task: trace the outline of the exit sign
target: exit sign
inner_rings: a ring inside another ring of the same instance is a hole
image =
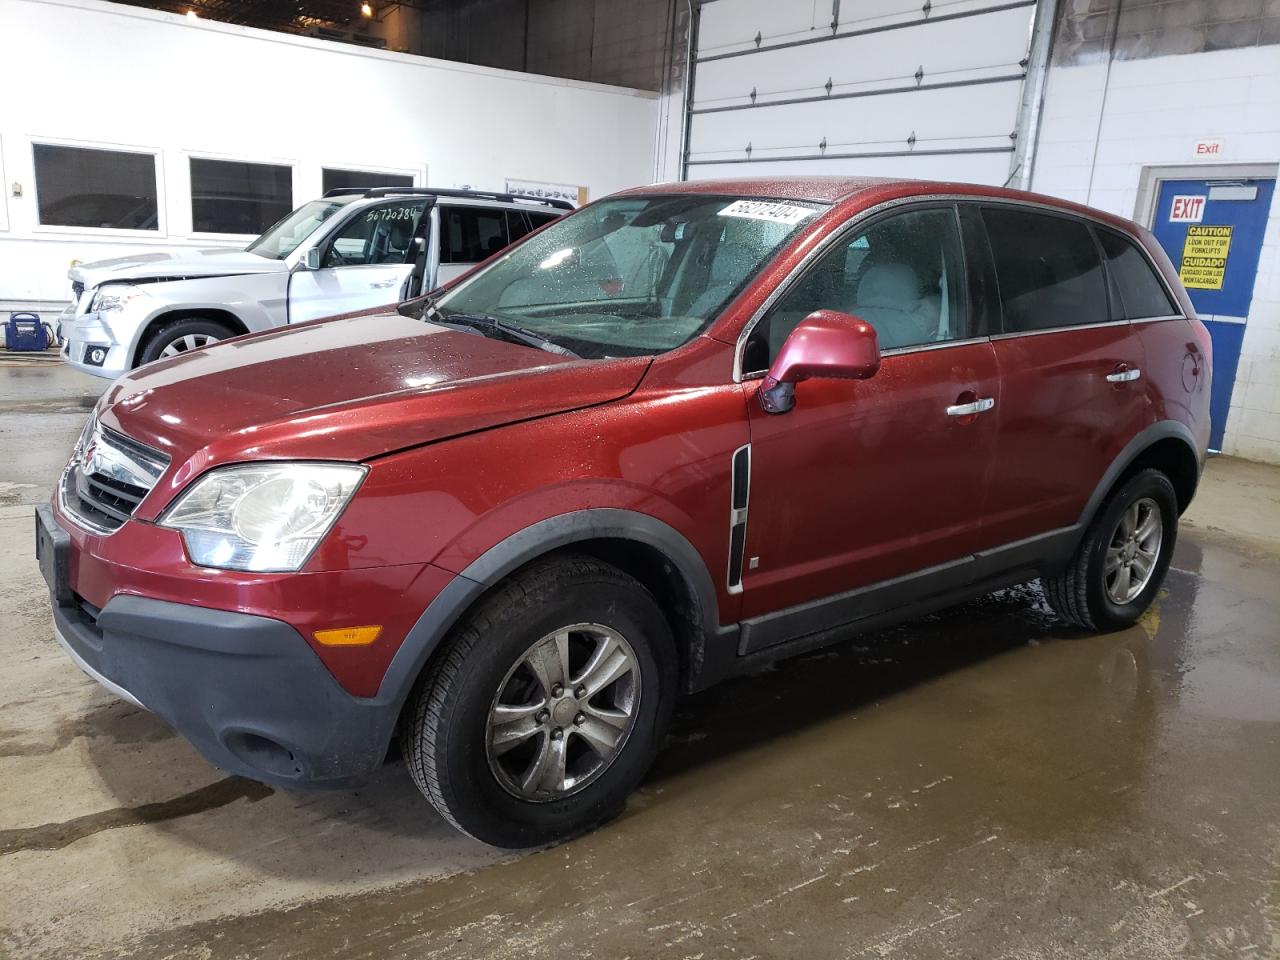
[[[1205,195],[1176,195],[1172,199],[1169,221],[1173,223],[1200,223],[1203,218],[1204,207],[1206,199]]]
[[[1197,158],[1214,158],[1223,155],[1225,151],[1225,146],[1223,138],[1211,138],[1196,141],[1193,150],[1193,156]]]

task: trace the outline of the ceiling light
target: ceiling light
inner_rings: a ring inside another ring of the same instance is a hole
[[[366,18],[372,18],[374,14],[372,4],[368,2],[363,2],[360,7],[361,15]]]

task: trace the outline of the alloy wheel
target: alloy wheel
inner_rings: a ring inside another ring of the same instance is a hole
[[[1135,600],[1149,584],[1157,564],[1163,537],[1163,519],[1159,505],[1152,498],[1140,498],[1124,510],[1106,551],[1104,569],[1106,591],[1111,601],[1118,605],[1125,605]]]
[[[486,751],[490,768],[505,790],[523,800],[539,802],[558,800],[578,792],[601,775],[621,752],[634,725],[641,695],[641,678],[638,660],[628,641],[614,629],[596,623],[581,623],[559,629],[540,638],[519,658],[503,680],[491,705],[486,728]]]
[[[173,357],[200,347],[219,342],[219,338],[208,334],[188,334],[176,339],[165,347],[159,356],[162,358]]]

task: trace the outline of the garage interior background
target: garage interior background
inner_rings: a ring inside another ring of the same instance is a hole
[[[0,311],[35,309],[54,318],[68,299],[67,265],[161,246],[243,246],[257,230],[208,221],[203,212],[229,179],[244,184],[254,210],[292,208],[332,184],[393,176],[396,183],[503,190],[514,181],[563,185],[591,198],[649,181],[763,174],[886,174],[1007,184],[1086,203],[1151,225],[1176,263],[1207,225],[1231,227],[1227,268],[1191,293],[1215,340],[1215,447],[1239,456],[1280,463],[1280,206],[1271,202],[1280,154],[1280,0],[862,0],[701,0],[425,0],[379,3],[216,0],[119,4],[87,0],[0,0]],[[152,197],[156,214],[125,227],[85,226],[86,206],[119,203],[121,197]]]

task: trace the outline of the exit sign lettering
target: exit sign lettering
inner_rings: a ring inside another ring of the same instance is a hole
[[[1197,158],[1212,158],[1221,156],[1224,153],[1225,147],[1223,138],[1210,138],[1197,141],[1194,146],[1193,155]]]
[[[1206,199],[1205,195],[1177,195],[1173,197],[1169,220],[1174,223],[1199,223],[1203,220],[1204,207]]]

